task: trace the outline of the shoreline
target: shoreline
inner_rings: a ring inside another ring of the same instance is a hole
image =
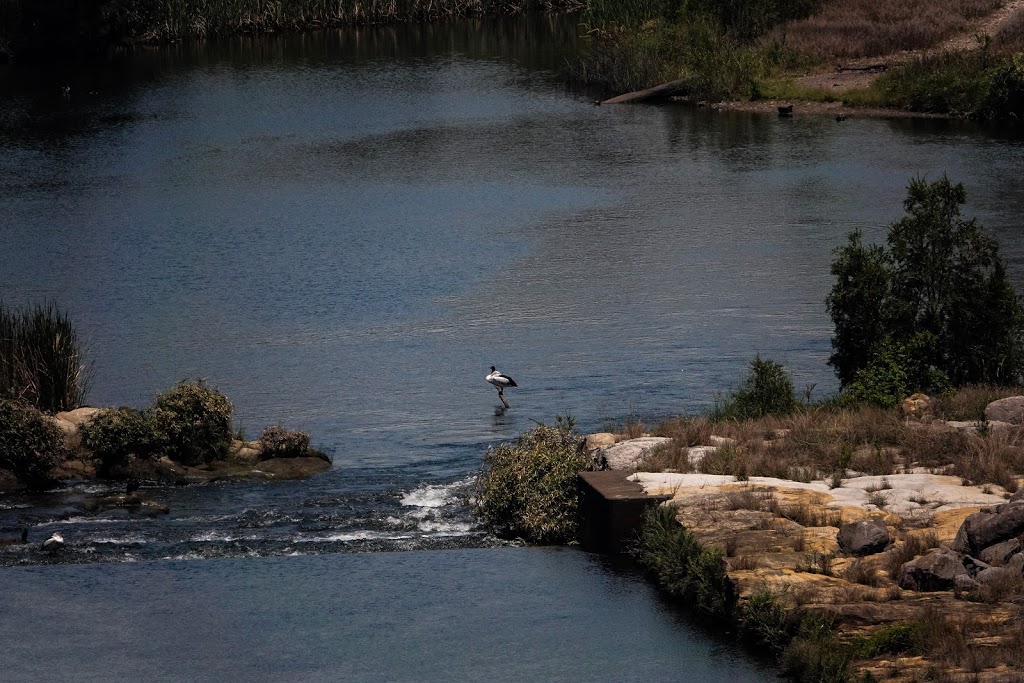
[[[718,552],[734,605],[721,614],[708,612],[707,599],[679,591],[680,579],[666,580],[664,564],[673,562],[666,554],[657,559],[656,583],[698,617],[702,615],[724,620],[744,640],[752,640],[755,648],[779,645],[780,661],[793,680],[819,680],[794,673],[789,646],[782,648],[778,639],[813,613],[828,622],[827,637],[811,646],[790,633],[785,642],[841,653],[850,669],[844,676],[820,680],[889,680],[905,683],[926,680],[1014,683],[1021,635],[1014,625],[1022,618],[1018,564],[1024,565],[1021,539],[1004,544],[1005,557],[990,546],[991,537],[978,542],[977,532],[995,519],[1024,512],[1024,486],[1013,492],[988,482],[969,482],[940,467],[896,466],[890,475],[849,470],[840,478],[800,480],[786,478],[706,473],[700,462],[713,460],[722,448],[733,454],[745,448],[745,441],[716,433],[683,450],[692,465],[690,470],[645,471],[659,449],[674,449],[671,438],[647,436],[630,438],[604,433],[587,435],[590,452],[605,456],[610,466],[626,473],[650,495],[670,498],[653,509],[668,510],[680,533],[694,537],[701,553]],[[981,438],[978,422],[921,421],[908,415],[907,428],[922,435]],[[924,643],[938,630],[958,632],[955,654],[932,651]],[[850,538],[866,529],[880,536],[872,546],[858,547]],[[785,448],[787,435],[780,430],[765,439],[766,448]],[[989,423],[1008,439],[1022,428],[1019,424]],[[641,541],[641,554],[665,552],[645,548]],[[691,580],[699,583],[711,580],[703,575]],[[913,633],[899,642],[886,640]]]

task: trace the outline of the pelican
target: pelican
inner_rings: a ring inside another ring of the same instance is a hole
[[[485,378],[486,381],[494,386],[497,390],[499,398],[506,409],[510,407],[503,395],[503,389],[507,387],[517,387],[516,383],[512,378],[507,376],[496,370],[495,366],[492,365],[490,369],[491,371]]]
[[[0,546],[18,545],[27,543],[27,537],[28,533],[27,529],[23,529],[21,534],[20,539],[4,538],[0,540]]]
[[[61,549],[64,545],[64,538],[58,533],[53,533],[50,537],[43,542],[41,546],[41,550],[52,552]]]

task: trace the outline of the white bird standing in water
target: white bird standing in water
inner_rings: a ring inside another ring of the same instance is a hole
[[[64,538],[58,533],[53,533],[50,537],[43,542],[41,546],[41,550],[52,552],[61,549],[64,545]]]
[[[504,397],[503,390],[507,387],[517,387],[516,383],[512,378],[507,376],[496,370],[495,366],[491,366],[491,372],[485,378],[486,381],[494,386],[497,390],[499,398],[506,409],[510,407]]]

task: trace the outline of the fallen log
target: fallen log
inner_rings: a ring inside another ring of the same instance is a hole
[[[685,80],[676,80],[646,89],[627,93],[602,101],[601,104],[639,103],[657,100],[666,100],[674,95],[685,94],[687,84]]]

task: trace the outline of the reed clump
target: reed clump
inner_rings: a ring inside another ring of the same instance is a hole
[[[86,363],[84,346],[68,315],[52,303],[40,304],[24,309],[8,309],[0,302],[0,397],[25,401],[45,412],[71,410],[81,405],[86,393],[89,375]]]

